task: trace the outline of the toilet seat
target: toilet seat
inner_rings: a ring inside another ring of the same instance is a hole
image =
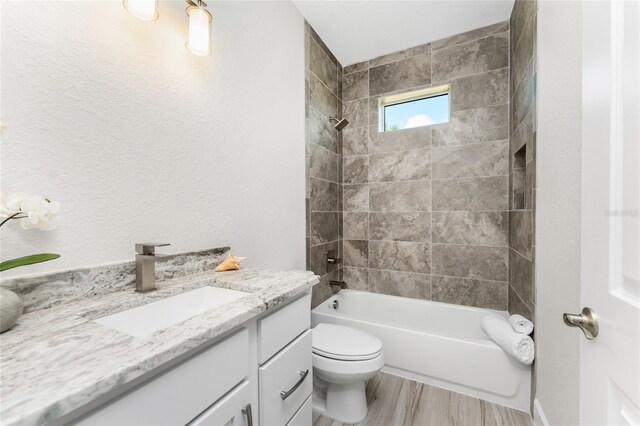
[[[382,344],[379,339],[367,332],[350,327],[333,324],[321,323],[316,326],[312,331],[312,339],[313,353],[319,356],[335,360],[346,361],[361,361],[374,359],[380,356],[382,352]]]

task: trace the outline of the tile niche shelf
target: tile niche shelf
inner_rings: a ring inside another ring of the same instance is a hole
[[[514,153],[513,160],[513,210],[523,210],[525,207],[525,198],[526,176],[526,143],[518,151]]]

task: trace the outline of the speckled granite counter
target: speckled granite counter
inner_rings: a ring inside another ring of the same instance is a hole
[[[222,273],[204,272],[159,282],[157,291],[149,293],[137,293],[131,288],[27,313],[20,320],[16,327],[0,336],[1,397],[0,418],[1,425],[28,424],[43,424],[64,415],[217,337],[263,312],[280,304],[312,287],[317,282],[311,272],[303,271],[276,272],[263,270],[249,269]],[[95,323],[95,319],[208,285],[247,292],[246,296],[154,333],[149,337],[135,338]]]

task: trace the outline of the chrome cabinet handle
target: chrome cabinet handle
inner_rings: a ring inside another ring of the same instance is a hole
[[[563,320],[565,324],[571,327],[579,327],[583,332],[585,336],[589,341],[597,337],[599,330],[599,324],[598,317],[595,312],[589,307],[582,308],[581,314],[577,314],[563,313]]]
[[[301,378],[298,381],[292,388],[287,391],[281,391],[280,393],[282,400],[286,400],[304,381],[308,375],[309,373],[309,369],[305,370],[307,371],[300,371]]]
[[[250,403],[249,403],[243,408],[242,409],[242,413],[246,415],[247,417],[247,426],[253,426],[252,408]]]

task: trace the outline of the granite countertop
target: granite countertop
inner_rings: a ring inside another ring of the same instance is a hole
[[[3,425],[26,424],[44,424],[68,413],[215,338],[265,311],[269,310],[312,287],[317,282],[312,272],[302,271],[280,272],[252,269],[219,273],[209,271],[167,280],[157,284],[158,290],[150,293],[136,293],[132,288],[27,313],[14,328],[0,336],[1,395],[0,420]],[[149,336],[136,338],[95,323],[95,319],[208,285],[247,292],[246,296],[156,332]]]

